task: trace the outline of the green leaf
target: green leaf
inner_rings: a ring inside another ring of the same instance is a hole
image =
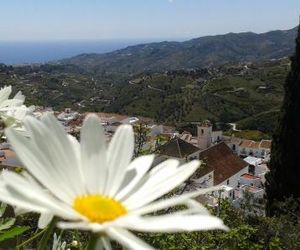
[[[8,229],[14,224],[16,219],[14,218],[8,217],[6,218],[1,218],[0,221],[0,233],[3,230]]]
[[[24,233],[26,231],[30,229],[30,227],[21,227],[17,226],[19,227],[15,227],[5,232],[0,234],[0,242],[5,241],[5,240],[13,238],[19,235]]]
[[[1,218],[4,213],[6,209],[7,205],[4,203],[0,203],[0,216]]]

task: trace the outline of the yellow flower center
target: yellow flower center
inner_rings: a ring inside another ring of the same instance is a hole
[[[114,199],[109,197],[96,194],[97,195],[92,195],[80,196],[75,199],[73,204],[73,208],[78,212],[88,218],[91,222],[102,223],[106,222],[111,221],[123,215],[127,214],[126,208],[119,202]]]

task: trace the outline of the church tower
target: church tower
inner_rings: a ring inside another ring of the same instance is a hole
[[[203,150],[206,149],[211,146],[212,136],[212,124],[208,120],[203,122],[197,126],[197,127],[198,147]]]

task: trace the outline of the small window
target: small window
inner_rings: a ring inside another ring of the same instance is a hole
[[[204,130],[202,128],[201,130],[201,134],[203,135],[204,134]]]
[[[249,173],[253,175],[255,175],[255,166],[253,165],[249,165],[248,172]]]
[[[234,150],[236,150],[236,145],[234,143],[232,146],[232,150],[236,151]]]
[[[227,181],[227,185],[229,185],[229,178]]]

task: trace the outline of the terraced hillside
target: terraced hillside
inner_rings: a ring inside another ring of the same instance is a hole
[[[27,96],[28,102],[40,105],[51,106],[57,109],[68,107],[82,111],[102,111],[122,113],[132,115],[139,115],[154,118],[160,122],[170,124],[179,124],[208,119],[221,122],[238,122],[238,127],[245,129],[256,129],[266,132],[272,131],[276,120],[276,116],[281,104],[283,92],[283,85],[289,66],[289,59],[279,59],[250,64],[226,65],[214,68],[191,70],[178,70],[161,73],[147,73],[134,75],[101,73],[93,74],[81,70],[75,66],[59,66],[49,65],[18,67],[10,67],[2,65],[0,69],[0,82],[4,85],[12,84],[17,89],[23,90]]]
[[[253,128],[262,130],[266,132],[271,129],[272,125],[264,127],[263,122],[265,119],[269,122],[276,119],[276,114],[281,104],[283,91],[283,85],[289,66],[288,60],[279,60],[258,64],[254,64],[235,66],[226,66],[219,68],[214,71],[200,72],[190,72],[185,74],[181,71],[175,71],[164,74],[153,74],[136,79],[126,86],[120,87],[119,94],[115,101],[110,107],[113,111],[143,115],[149,115],[155,117],[157,120],[169,123],[175,123],[197,121],[205,119],[226,122],[237,121],[248,118],[239,124],[245,128]],[[255,124],[259,117],[261,121],[255,125]]]

